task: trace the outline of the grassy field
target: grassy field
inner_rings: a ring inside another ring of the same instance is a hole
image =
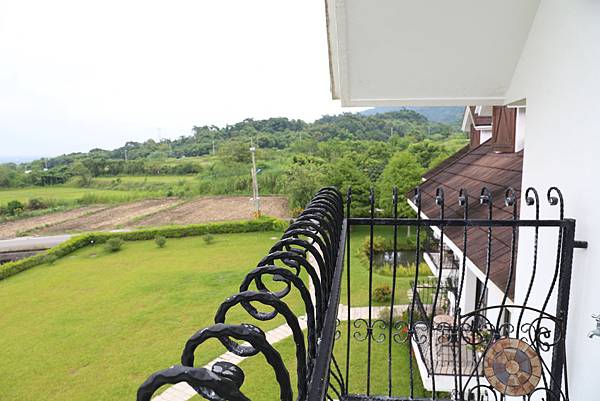
[[[177,363],[185,341],[197,330],[211,324],[217,306],[238,289],[242,278],[268,250],[280,233],[257,233],[216,235],[214,244],[206,245],[201,238],[169,239],[165,248],[157,248],[153,241],[127,242],[119,253],[109,254],[101,247],[87,247],[51,265],[43,265],[0,282],[0,302],[3,311],[0,317],[0,392],[2,400],[99,400],[103,401],[133,399],[137,388],[150,373]],[[219,342],[206,343],[197,354],[198,363],[203,364],[224,352]],[[254,322],[241,307],[231,311],[228,322]],[[281,318],[259,324],[266,330],[282,324]],[[297,298],[290,301],[296,308],[300,306]]]
[[[30,199],[39,198],[61,204],[81,202],[85,203],[115,203],[129,201],[143,198],[151,196],[151,193],[142,191],[124,191],[104,189],[96,189],[72,187],[60,186],[49,186],[47,187],[34,187],[0,190],[0,205],[4,205],[10,201],[15,200],[25,203]]]
[[[51,265],[43,265],[0,282],[0,301],[4,311],[0,317],[0,345],[2,363],[0,367],[0,395],[6,400],[119,400],[132,398],[138,386],[150,373],[177,363],[184,343],[196,330],[211,324],[216,307],[237,289],[244,274],[250,270],[280,235],[274,232],[218,235],[214,244],[208,246],[199,238],[169,240],[165,249],[158,249],[153,241],[128,242],[119,253],[109,254],[101,247],[87,247]],[[352,306],[366,305],[368,297],[368,270],[355,252],[368,234],[368,227],[354,229],[352,236]],[[243,366],[247,377],[244,389],[253,399],[270,400],[276,386],[265,386],[272,372],[258,366],[265,363],[261,356],[244,361]],[[367,343],[353,342],[351,366],[352,391],[359,391],[364,384],[365,354],[361,349]],[[373,355],[373,390],[384,389],[386,374],[384,361],[388,347],[376,343]],[[394,370],[398,386],[405,386],[407,351],[405,347],[396,347],[393,358],[400,364]],[[197,365],[202,365],[223,352],[222,346],[216,341],[205,344],[197,354]],[[410,278],[399,278],[397,303],[407,303],[406,291],[409,287]],[[293,343],[289,338],[276,346],[287,360],[293,359]],[[255,322],[240,308],[231,311],[231,322]],[[266,331],[283,323],[281,318],[258,324]],[[391,283],[391,277],[374,274],[374,286]],[[296,311],[301,312],[299,299],[292,297],[291,303]],[[389,235],[385,230],[376,234]]]
[[[245,375],[245,380],[241,390],[248,397],[254,401],[270,401],[279,399],[279,390],[273,370],[262,356],[257,356],[244,360],[240,365]],[[367,360],[367,341],[362,342],[352,339],[351,344],[350,362],[349,389],[352,394],[366,394]],[[407,344],[401,344],[393,343],[392,354],[392,367],[393,377],[392,388],[395,395],[409,395],[410,376],[409,371],[409,354]],[[388,345],[387,340],[382,343],[372,343],[371,366],[371,394],[387,395],[387,382],[388,378],[387,361]],[[295,396],[297,393],[297,387],[295,348],[294,342],[291,337],[273,345],[281,355],[289,372]],[[346,353],[346,322],[342,322],[339,327],[341,337],[336,341],[334,351],[342,373],[345,374]],[[427,397],[431,394],[424,389],[416,363],[413,358],[414,368],[414,397]],[[191,400],[198,401],[204,399],[197,395]]]
[[[97,177],[93,179],[93,182],[104,183],[112,183],[118,180],[123,183],[140,183],[157,184],[155,183],[164,184],[176,184],[182,182],[192,182],[196,180],[196,176],[192,175],[168,176],[126,176],[104,177]]]
[[[368,263],[359,256],[360,249],[364,240],[369,237],[369,226],[361,226],[359,227],[353,227],[350,236],[351,257],[350,262],[351,279],[350,292],[352,306],[364,306],[368,305],[368,292],[369,274]],[[407,292],[410,288],[410,282],[414,281],[414,277],[405,277],[397,276],[395,304],[404,304],[408,303],[408,299]],[[378,274],[374,271],[373,276],[373,289],[385,285],[392,287],[392,277]],[[388,238],[392,238],[393,232],[391,227],[380,226],[374,228],[374,236],[380,236]],[[345,270],[342,285],[342,290],[341,303],[347,304],[346,279],[346,272]],[[423,264],[419,276],[424,277],[432,273]],[[407,236],[405,227],[399,227],[398,236]],[[373,301],[373,305],[388,305],[387,301],[384,303]]]

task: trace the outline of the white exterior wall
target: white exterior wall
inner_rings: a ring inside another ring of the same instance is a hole
[[[549,186],[558,186],[565,194],[565,216],[577,219],[576,239],[589,241],[589,250],[576,249],[574,253],[573,274],[567,340],[570,398],[574,400],[600,400],[598,385],[600,366],[600,338],[589,339],[587,333],[596,325],[590,314],[600,312],[600,269],[598,263],[600,259],[600,178],[600,40],[600,1],[584,0],[543,0],[540,5],[506,97],[506,103],[527,99],[527,131],[524,158],[523,189],[533,185],[540,190],[542,218],[558,216],[557,207],[548,206],[545,192]],[[533,288],[533,298],[540,300],[546,296],[548,281],[552,275],[555,258],[556,234],[543,229],[540,236],[540,248],[537,277],[541,278]],[[522,230],[519,240],[516,304],[524,297],[532,263],[532,231]],[[522,203],[521,218],[534,218],[533,210]],[[549,311],[554,314],[554,307]]]
[[[480,144],[481,144],[487,141],[492,138],[492,130],[490,129],[488,130],[481,130],[480,133]]]
[[[526,109],[523,107],[518,107],[516,111],[516,116],[515,139],[515,151],[518,152],[524,149],[525,143],[526,119]]]

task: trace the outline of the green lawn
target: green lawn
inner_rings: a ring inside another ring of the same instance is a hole
[[[0,205],[4,205],[10,201],[17,200],[26,203],[29,199],[36,198],[40,198],[58,203],[73,203],[85,197],[89,200],[96,200],[107,203],[128,201],[142,198],[151,195],[140,191],[125,191],[102,189],[83,188],[62,186],[48,186],[46,187],[34,187],[0,190]],[[96,202],[87,202],[91,204]]]
[[[0,399],[25,401],[32,400],[118,400],[133,399],[137,388],[150,373],[177,363],[186,340],[197,330],[211,324],[217,306],[237,290],[243,277],[266,252],[280,234],[273,232],[215,235],[215,244],[207,245],[199,238],[169,239],[165,248],[158,249],[153,241],[126,242],[120,253],[108,254],[100,247],[84,248],[50,265],[41,265],[0,282],[0,361]],[[197,363],[202,365],[225,351],[219,342],[212,341],[202,346],[197,355]],[[240,307],[230,313],[231,323],[254,322]],[[259,325],[266,330],[282,324],[281,317]],[[290,295],[293,308],[299,311],[299,300]]]
[[[122,251],[109,255],[100,247],[89,247],[76,252],[50,266],[43,265],[0,282],[0,302],[3,306],[0,316],[0,378],[1,399],[25,401],[32,400],[120,400],[133,398],[137,387],[150,373],[177,363],[184,343],[197,330],[211,324],[217,305],[237,290],[243,277],[269,249],[278,233],[257,233],[217,235],[215,244],[207,245],[199,238],[170,239],[164,249],[157,248],[153,241],[126,242]],[[354,229],[352,236],[352,306],[366,305],[368,297],[368,270],[355,252],[368,232],[368,227]],[[247,376],[244,389],[253,399],[270,400],[277,387],[267,385],[273,374],[268,369],[254,366],[265,362],[261,356],[244,361],[242,366]],[[359,391],[364,384],[366,343],[353,341],[351,364],[351,391]],[[373,344],[373,392],[385,390],[387,345]],[[219,342],[213,341],[202,346],[197,353],[197,367],[225,352]],[[399,364],[394,370],[398,386],[405,386],[407,356],[405,347],[396,346],[393,357]],[[231,311],[231,322],[258,323],[265,331],[284,323],[280,317],[270,322],[255,322],[240,308]],[[398,278],[397,303],[407,302],[406,293],[411,278]],[[276,345],[286,360],[293,360],[293,344],[289,338]],[[391,277],[374,274],[374,286],[391,282]],[[290,302],[298,314],[302,314],[298,297],[291,296]],[[384,230],[378,235],[390,235]]]
[[[258,355],[243,361],[240,365],[245,375],[245,380],[241,389],[244,394],[254,401],[270,401],[278,399],[279,390],[273,370],[262,356]],[[362,342],[352,339],[351,343],[349,387],[351,393],[362,394],[366,393],[367,358],[367,341]],[[387,340],[382,343],[372,342],[371,367],[371,394],[382,395],[387,395],[388,365],[387,366],[388,346]],[[392,354],[392,366],[393,378],[392,387],[394,395],[409,395],[409,359],[408,345],[393,343]],[[290,337],[273,345],[281,355],[289,372],[293,387],[295,399],[297,392],[295,349],[294,341]],[[346,322],[342,322],[339,327],[342,336],[336,341],[334,351],[340,368],[345,376],[346,346]],[[414,397],[426,397],[431,395],[424,389],[415,360],[413,358],[414,376]],[[203,398],[196,395],[192,400],[199,401]]]
[[[364,306],[368,305],[368,291],[369,275],[368,262],[359,257],[360,248],[364,240],[369,237],[369,226],[353,226],[350,234],[351,258],[350,262],[351,282],[351,306]],[[410,282],[414,280],[414,276],[406,277],[397,276],[395,304],[404,304],[408,303],[408,299],[407,292],[410,288]],[[373,275],[373,289],[383,285],[387,285],[392,288],[392,277],[378,274],[374,270]],[[374,230],[374,236],[381,236],[389,238],[393,237],[393,228],[384,226],[376,226]],[[345,269],[342,281],[342,293],[340,303],[347,304],[346,280],[347,264],[343,269]],[[418,277],[424,277],[431,274],[428,268],[423,267]],[[405,227],[399,227],[398,236],[407,236]],[[373,300],[373,305],[388,305],[388,302],[383,303]]]

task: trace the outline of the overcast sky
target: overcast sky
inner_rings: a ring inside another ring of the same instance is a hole
[[[248,117],[259,118],[282,116],[312,120],[324,114],[338,113],[343,110],[330,96],[324,7],[323,0],[165,0],[161,1],[105,0],[100,1],[64,0],[0,0],[0,156],[53,155],[99,147],[112,148],[131,140],[187,135],[193,125],[233,123]]]

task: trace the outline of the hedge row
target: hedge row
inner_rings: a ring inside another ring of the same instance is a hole
[[[8,263],[0,266],[0,280],[1,280],[46,262],[48,254],[60,258],[93,243],[97,244],[106,242],[110,238],[117,237],[126,241],[151,240],[158,236],[169,238],[178,238],[208,234],[240,233],[266,231],[283,231],[287,226],[287,222],[267,217],[263,217],[259,219],[218,223],[197,224],[182,226],[167,226],[151,229],[146,229],[124,232],[106,232],[82,234],[44,252],[31,257]]]

